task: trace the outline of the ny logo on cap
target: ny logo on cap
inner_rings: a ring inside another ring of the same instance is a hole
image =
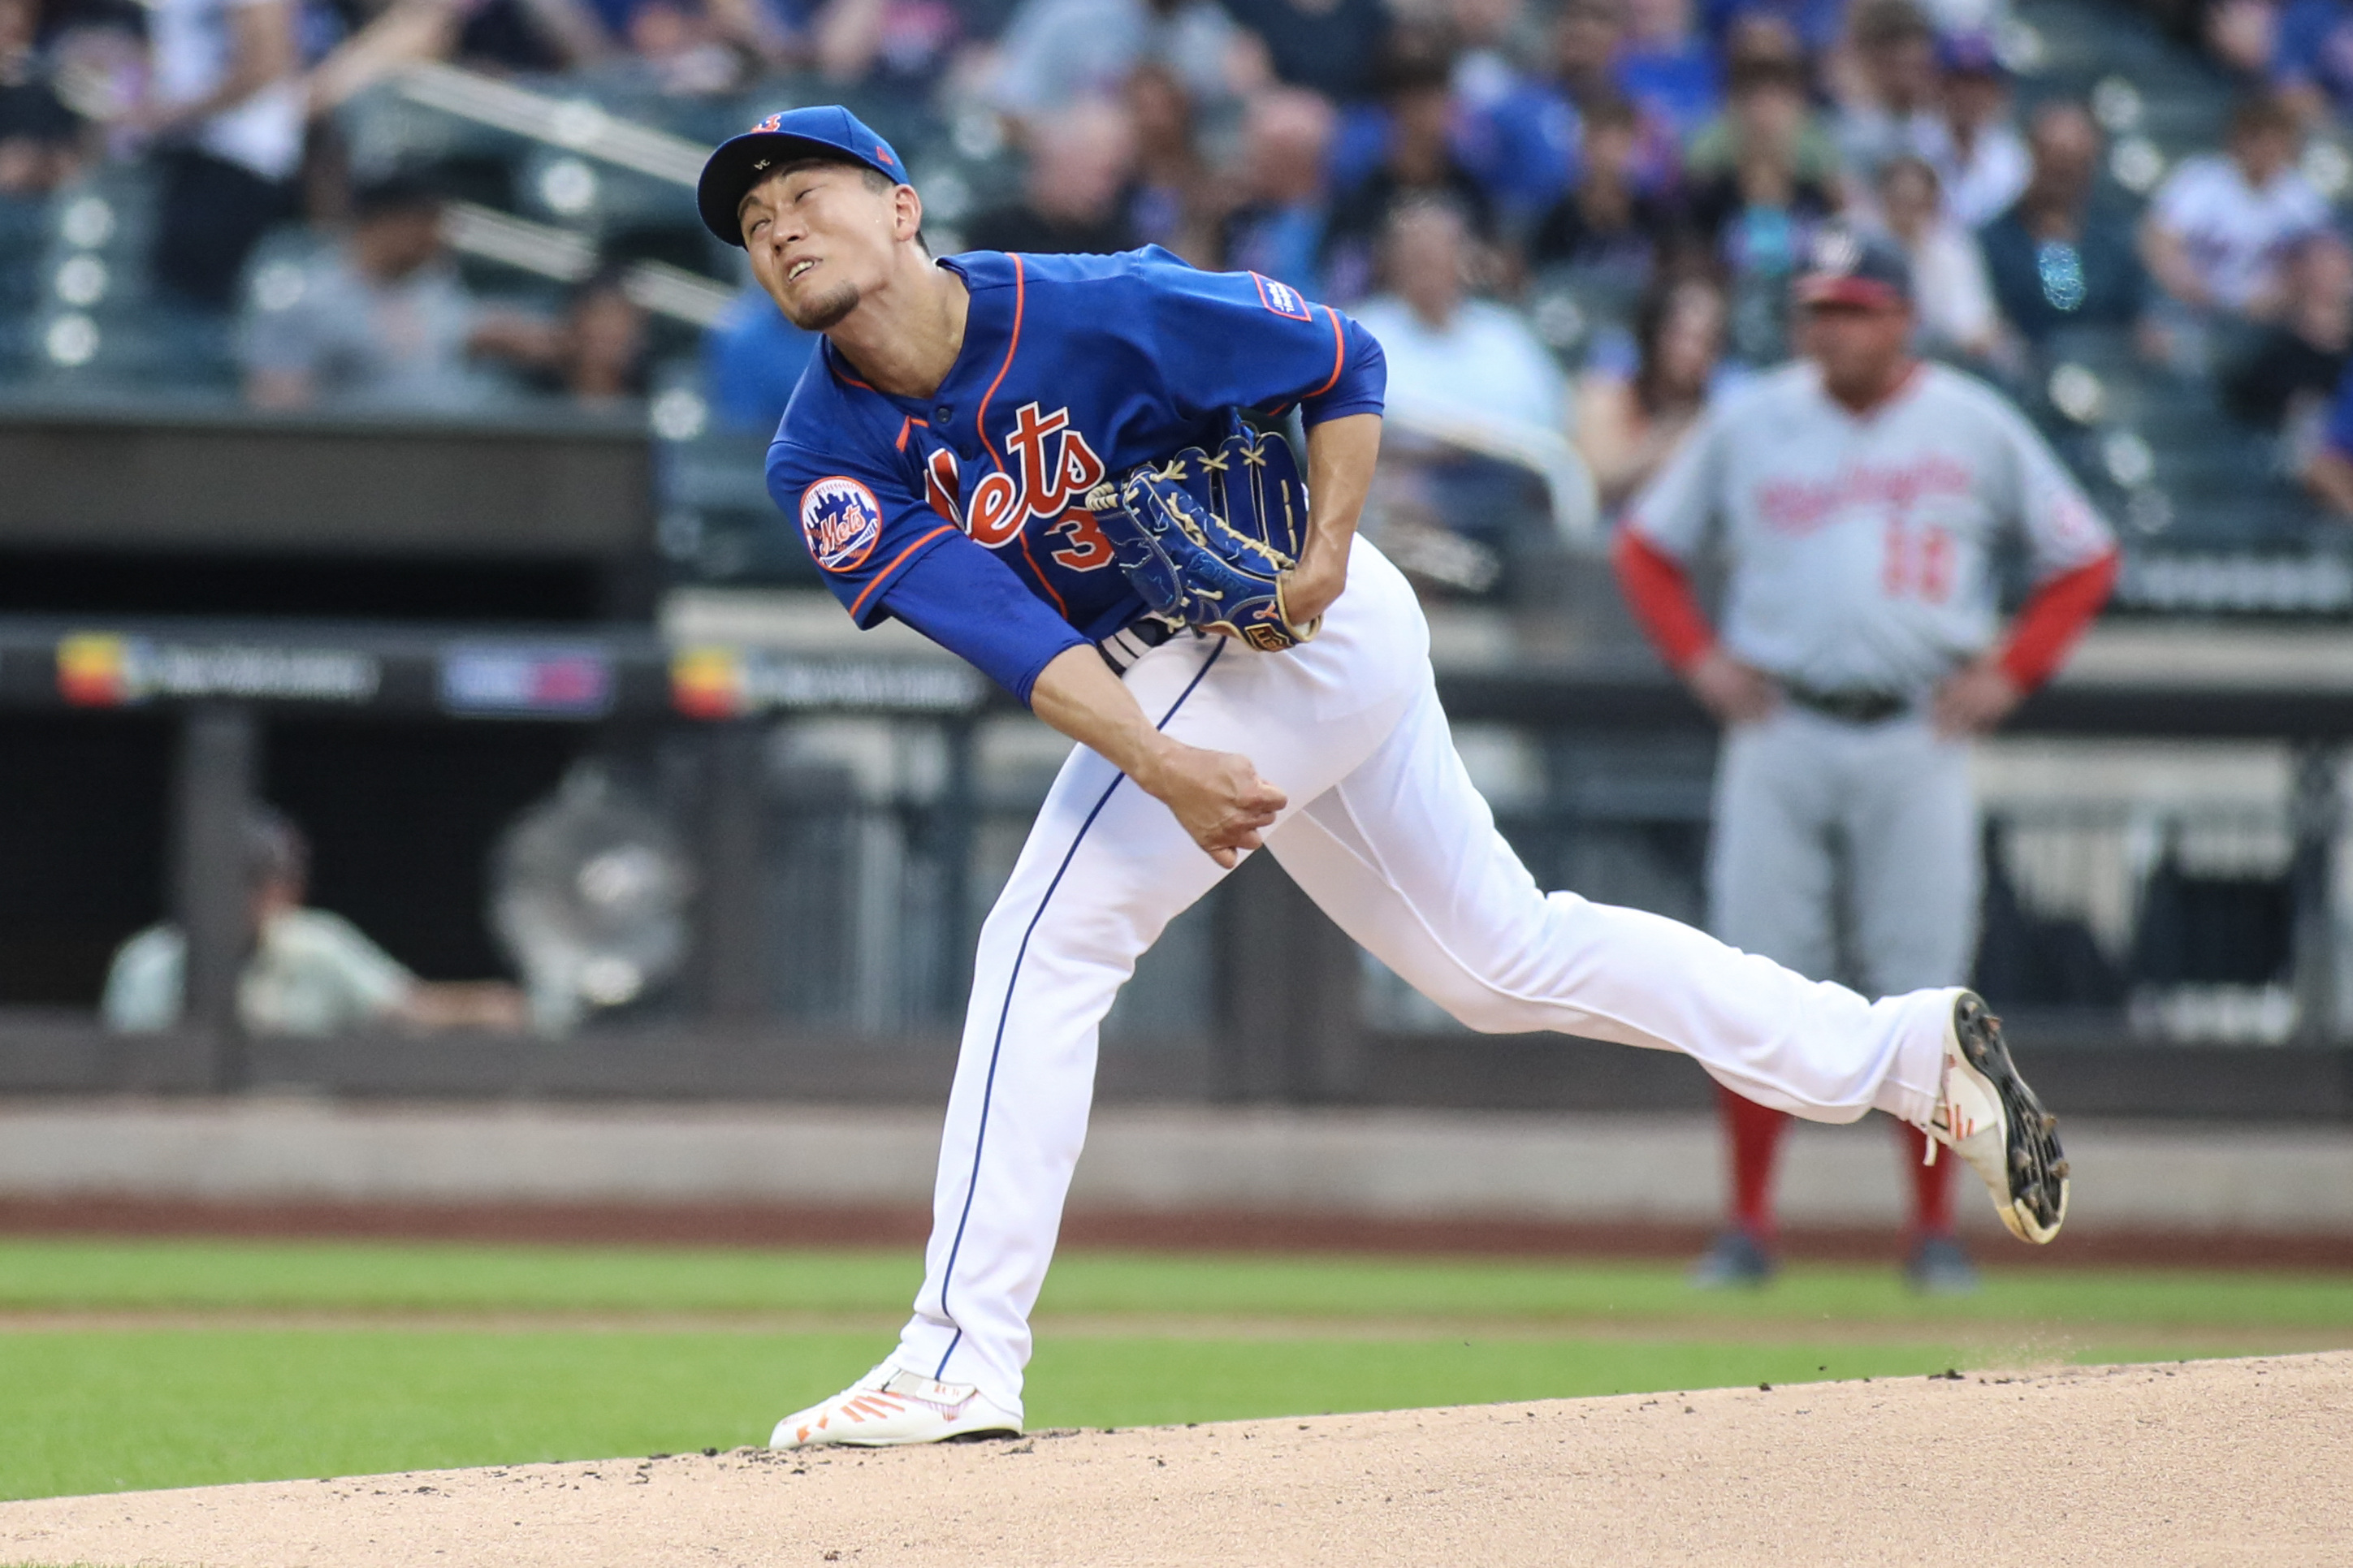
[[[750,128],[752,132],[774,132],[779,131],[782,118],[782,113],[773,113]]]

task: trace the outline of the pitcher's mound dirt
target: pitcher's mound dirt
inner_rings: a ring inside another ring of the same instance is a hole
[[[756,1451],[39,1500],[0,1505],[0,1562],[365,1567],[426,1564],[507,1568],[824,1563],[1111,1565],[1712,1563],[2341,1563],[2353,1559],[2353,1352],[2296,1357],[1785,1386],[1029,1437],[921,1449],[791,1457]]]

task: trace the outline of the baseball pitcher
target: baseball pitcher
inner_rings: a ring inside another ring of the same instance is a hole
[[[1352,937],[1473,1028],[1557,1031],[1690,1054],[1747,1097],[1829,1121],[1883,1108],[1958,1149],[2021,1238],[2048,1241],[2063,1221],[2067,1172],[2046,1117],[1976,997],[1948,986],[1870,1001],[1661,918],[1540,891],[1501,837],[1455,753],[1430,671],[1427,626],[1401,574],[1355,533],[1379,444],[1385,364],[1379,346],[1348,318],[1256,274],[1205,275],[1158,248],[1100,258],[927,253],[921,200],[890,146],[843,109],[782,113],[716,150],[701,177],[700,211],[795,323],[826,337],[785,415],[768,458],[768,483],[841,603],[861,626],[895,616],[987,672],[1075,744],[980,935],[960,1058],[947,1109],[924,1281],[896,1347],[851,1388],[780,1422],[775,1445],[902,1444],[1020,1429],[1029,1326],[1089,1118],[1099,1025],[1141,952],[1245,855],[1265,847]],[[1240,416],[1296,411],[1306,427],[1305,470]]]

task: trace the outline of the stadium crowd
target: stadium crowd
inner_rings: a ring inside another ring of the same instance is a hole
[[[0,206],[34,207],[108,163],[143,163],[157,192],[151,258],[155,295],[181,311],[229,320],[244,395],[270,408],[345,400],[394,407],[479,407],[526,391],[599,402],[642,394],[662,341],[616,270],[602,268],[535,313],[482,298],[452,260],[432,169],[356,167],[340,117],[403,65],[430,58],[531,82],[567,77],[712,141],[748,107],[833,96],[892,106],[914,134],[1010,147],[1020,173],[997,192],[935,222],[938,247],[1102,251],[1159,243],[1203,267],[1253,268],[1355,310],[1383,338],[1404,395],[1435,411],[1570,434],[1611,502],[1638,487],[1725,384],[1788,353],[1786,283],[1825,224],[1859,225],[1894,237],[1916,270],[1922,348],[2029,389],[2049,373],[2054,343],[2105,334],[2135,362],[2209,383],[2250,437],[2281,438],[2282,462],[2326,508],[2353,517],[2353,255],[2303,155],[2353,100],[2353,7],[2341,0],[2214,0],[2193,16],[2162,16],[2239,95],[2220,141],[2141,182],[2123,179],[2092,105],[2020,88],[2021,26],[1998,0],[0,0]],[[810,344],[747,295],[701,345],[711,403],[721,423],[753,431],[773,423]],[[308,250],[271,249],[288,226],[313,237]]]

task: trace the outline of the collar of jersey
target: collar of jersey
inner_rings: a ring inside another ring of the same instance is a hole
[[[1930,362],[1923,358],[1915,358],[1902,379],[1875,403],[1862,410],[1853,409],[1832,395],[1824,384],[1819,367],[1813,368],[1810,378],[1814,395],[1820,404],[1856,426],[1870,426],[1879,421],[1909,401],[1925,384],[1930,374]]]
[[[843,386],[870,392],[909,417],[929,426],[932,408],[944,400],[955,406],[957,421],[968,420],[978,412],[977,400],[997,371],[1000,349],[1013,331],[1014,305],[1010,289],[1015,278],[1012,258],[999,252],[974,251],[938,258],[938,265],[957,274],[966,285],[968,300],[964,338],[955,361],[931,398],[904,397],[881,391],[851,374],[828,337],[820,343],[829,373]],[[980,386],[963,385],[968,375],[986,373]]]

